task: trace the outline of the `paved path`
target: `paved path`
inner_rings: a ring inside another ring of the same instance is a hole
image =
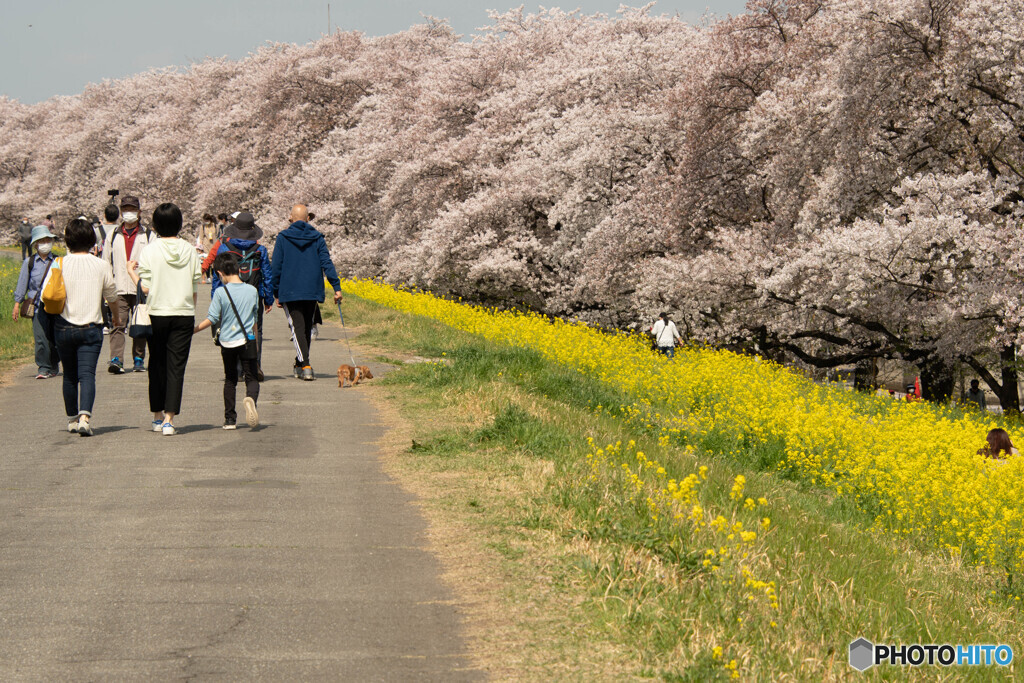
[[[424,548],[423,521],[398,486],[382,472],[374,444],[385,428],[358,389],[339,390],[332,372],[347,354],[337,326],[326,326],[312,353],[320,378],[311,384],[290,377],[292,351],[281,309],[268,316],[264,363],[267,376],[259,403],[262,427],[251,430],[224,431],[220,356],[206,332],[194,338],[178,435],[169,438],[149,431],[146,374],[100,375],[92,439],[67,433],[58,379],[36,381],[27,366],[0,395],[0,680],[445,680],[479,680],[463,654],[457,610],[438,578],[438,564]],[[208,287],[203,286],[200,309],[208,303]]]

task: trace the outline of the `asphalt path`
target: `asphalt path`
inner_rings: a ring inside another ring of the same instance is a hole
[[[465,655],[457,606],[439,578],[439,565],[425,547],[424,523],[408,495],[382,471],[376,443],[386,429],[359,388],[338,389],[335,370],[348,356],[339,325],[324,325],[311,354],[318,381],[304,382],[291,377],[293,351],[281,309],[268,315],[263,365],[267,376],[258,402],[262,426],[252,430],[244,425],[243,388],[238,386],[239,429],[221,430],[223,373],[219,352],[205,332],[193,338],[178,435],[151,433],[146,373],[112,376],[105,371],[106,343],[102,354],[91,438],[67,433],[59,379],[34,380],[35,366],[22,368],[0,392],[0,680],[479,680]],[[210,289],[203,285],[199,310],[205,311]]]

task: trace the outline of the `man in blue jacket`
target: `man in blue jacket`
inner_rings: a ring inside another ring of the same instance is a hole
[[[260,298],[258,309],[257,326],[258,353],[257,362],[257,375],[262,379],[262,367],[261,363],[264,313],[271,312],[274,299],[271,283],[271,268],[269,256],[265,247],[257,242],[263,237],[263,231],[255,222],[251,212],[241,212],[235,221],[226,227],[219,244],[216,255],[227,252],[235,253],[239,261],[239,277],[243,283],[250,284],[256,288]],[[223,286],[215,271],[211,270],[211,299],[219,287]]]
[[[271,259],[271,285],[272,295],[284,310],[293,335],[297,355],[293,372],[295,377],[308,381],[316,379],[308,357],[314,316],[319,304],[325,300],[325,289],[323,283],[325,276],[334,290],[334,302],[339,303],[342,297],[339,277],[330,257],[324,236],[308,223],[308,210],[305,205],[297,204],[291,210],[289,227],[278,234]]]

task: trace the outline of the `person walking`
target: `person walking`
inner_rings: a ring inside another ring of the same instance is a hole
[[[340,281],[336,270],[331,260],[324,236],[307,222],[309,212],[304,204],[295,204],[290,213],[291,224],[277,236],[271,261],[271,295],[284,310],[293,335],[296,353],[293,375],[307,381],[315,380],[315,376],[310,360],[310,341],[315,315],[325,298],[324,277],[329,281],[334,290],[334,302],[339,303],[342,299]]]
[[[126,371],[124,366],[127,325],[133,310],[137,304],[137,289],[129,272],[128,263],[139,259],[142,252],[154,239],[150,228],[143,228],[140,223],[140,201],[136,196],[126,195],[121,199],[121,215],[124,222],[108,234],[102,253],[103,258],[111,265],[119,295],[111,308],[117,308],[117,318],[123,323],[110,329],[108,373],[123,375]],[[138,372],[145,371],[146,338],[132,338],[133,371]]]
[[[162,203],[153,212],[153,227],[158,237],[143,250],[138,261],[129,262],[128,271],[134,283],[138,284],[147,298],[152,329],[149,366],[149,402],[153,415],[152,430],[166,435],[175,435],[174,417],[180,414],[185,370],[188,359],[195,322],[195,308],[201,273],[198,256],[193,246],[178,236],[182,228],[183,220],[180,209],[174,203]]]
[[[40,305],[40,297],[43,282],[54,261],[52,252],[55,236],[44,224],[33,228],[30,237],[30,245],[37,252],[24,260],[14,292],[14,306],[11,318],[16,322],[22,317],[27,317],[32,319],[35,361],[38,369],[36,379],[47,379],[59,375],[59,356],[52,339],[52,329],[48,329],[51,321]]]
[[[92,222],[83,217],[70,220],[65,229],[65,239],[69,254],[61,259],[60,269],[66,292],[64,310],[54,318],[54,337],[64,370],[62,390],[69,431],[84,436],[93,436],[92,418],[96,392],[96,369],[103,343],[101,301],[114,302],[117,297],[116,285],[110,265],[92,253],[97,241]]]
[[[271,287],[271,267],[269,255],[265,246],[258,243],[263,235],[262,229],[256,224],[251,213],[243,211],[225,230],[217,256],[224,253],[234,253],[238,260],[240,281],[255,287],[260,298],[257,316],[257,340],[259,353],[256,365],[258,375],[262,376],[261,364],[263,319],[265,313],[271,312],[274,301],[273,291]],[[222,283],[213,267],[211,282],[211,295],[215,295]]]
[[[241,368],[246,387],[244,403],[247,424],[254,428],[260,424],[256,406],[259,394],[256,359],[247,357],[244,351],[247,340],[257,338],[257,312],[260,307],[260,297],[256,287],[243,282],[239,276],[239,260],[234,252],[221,252],[214,261],[213,269],[221,285],[213,295],[206,319],[194,328],[194,334],[216,325],[221,326],[219,339],[225,376],[224,391],[224,430],[236,429],[236,389]]]
[[[33,227],[29,221],[28,217],[23,217],[17,228],[22,250],[22,258],[23,262],[27,258],[32,255],[31,239]]]
[[[104,216],[102,221],[95,229],[97,236],[97,254],[102,257],[104,249],[107,243],[107,236],[111,234],[116,230],[120,216],[120,211],[115,203],[108,203],[104,208]]]
[[[975,379],[971,381],[969,390],[966,393],[966,400],[968,405],[974,405],[983,411],[987,411],[987,400],[984,392],[980,387],[979,380]]]
[[[651,334],[653,335],[657,349],[661,353],[665,355],[671,360],[674,356],[674,349],[677,343],[681,344],[682,340],[674,323],[669,318],[667,313],[661,313],[658,320],[651,329]]]
[[[199,229],[196,240],[196,248],[203,264],[202,269],[203,277],[201,283],[205,284],[212,276],[210,265],[206,265],[206,260],[207,256],[215,251],[215,246],[218,242],[219,229],[216,222],[216,218],[210,213],[205,213],[203,217],[202,225]]]

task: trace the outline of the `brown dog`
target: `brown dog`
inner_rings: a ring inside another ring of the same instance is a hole
[[[364,379],[372,379],[373,375],[367,366],[353,366],[345,364],[338,367],[338,372],[339,388],[348,385],[354,386]]]
[[[350,365],[343,364],[339,366],[337,373],[339,384],[339,388],[349,385],[354,386],[358,380],[356,368]]]

